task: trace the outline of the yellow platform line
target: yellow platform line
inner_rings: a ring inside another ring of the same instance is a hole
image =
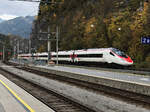
[[[28,112],[35,112],[32,108],[19,97],[18,97],[16,93],[7,86],[4,82],[0,80],[0,83],[6,88],[7,88],[10,93],[23,105],[30,111]]]

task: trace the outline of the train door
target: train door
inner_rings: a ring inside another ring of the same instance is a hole
[[[71,59],[71,63],[72,61],[74,64],[75,60],[75,52],[74,52],[70,55]]]
[[[114,59],[115,55],[110,51],[104,53],[104,58],[105,62],[110,63],[112,63]]]

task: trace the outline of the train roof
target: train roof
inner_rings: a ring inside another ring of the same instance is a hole
[[[75,51],[59,51],[58,53],[59,55],[63,55],[68,54],[68,55],[73,53]],[[56,55],[56,52],[52,52],[53,55]]]
[[[115,48],[89,48],[91,49],[86,49],[74,50],[62,51],[58,51],[60,52],[64,53],[63,52],[67,53],[68,52],[81,51],[93,51],[98,50],[96,51],[103,50],[111,50]]]
[[[76,50],[62,51],[57,52],[59,53],[57,54],[61,55],[65,54],[63,55],[67,54],[68,54],[68,55],[73,53],[74,52],[79,53],[84,52],[82,53],[88,52],[88,53],[92,52],[90,53],[94,52],[97,53],[95,52],[101,51],[101,52],[109,50],[115,49],[117,48],[113,48],[112,47],[108,48],[94,48],[86,49]],[[48,55],[48,53],[47,52],[44,52],[40,53],[34,53],[33,55]],[[50,52],[54,55],[56,55],[56,52]],[[32,54],[20,54],[23,55],[30,55]]]

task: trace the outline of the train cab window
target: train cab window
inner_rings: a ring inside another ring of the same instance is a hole
[[[116,54],[122,57],[127,58],[129,57],[123,52],[117,49],[113,48],[112,51]]]
[[[115,56],[111,51],[110,54],[110,55]]]

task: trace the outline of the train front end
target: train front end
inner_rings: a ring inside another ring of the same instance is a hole
[[[133,65],[133,60],[127,55],[123,52],[115,48],[112,48],[112,51],[114,55],[115,55],[117,59],[115,63],[120,65],[127,66]]]

